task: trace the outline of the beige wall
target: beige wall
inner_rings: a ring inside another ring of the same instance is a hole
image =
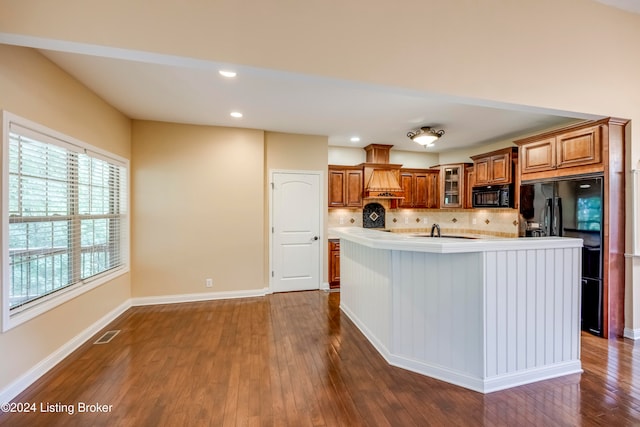
[[[266,154],[266,160],[267,170],[272,169],[306,170],[323,171],[327,171],[328,143],[328,138],[325,136],[320,136],[293,134],[273,132],[265,132]]]
[[[326,181],[328,150],[328,138],[324,136],[305,135],[274,132],[265,132],[265,195],[269,194],[267,187],[270,181],[269,174],[271,170],[322,171],[323,175],[322,183],[323,187],[323,200],[328,200]],[[265,227],[265,272],[265,277],[268,277],[269,255],[269,238],[268,227]],[[327,282],[328,270],[327,257],[323,255],[322,281]],[[323,219],[323,235],[327,236],[327,219],[326,214]],[[323,238],[323,254],[327,254],[327,241]],[[269,213],[269,200],[265,197],[265,212]],[[268,224],[268,217],[265,222]]]
[[[488,0],[481,2],[465,0],[435,1],[411,0],[373,5],[367,0],[315,2],[293,7],[290,1],[199,2],[186,8],[180,0],[158,0],[151,9],[143,2],[117,0],[96,3],[81,0],[39,1],[0,1],[0,33],[22,37],[34,37],[80,43],[90,52],[102,45],[299,72],[386,85],[425,94],[434,93],[455,96],[480,104],[499,105],[506,103],[623,118],[640,121],[640,57],[634,48],[640,37],[640,16],[605,6],[591,0],[540,0],[536,1]],[[78,138],[128,157],[127,120],[31,51],[0,47],[0,106]],[[0,346],[18,349],[0,373],[0,388],[37,359],[91,323],[130,292],[128,277],[100,289],[112,290],[106,298],[93,298],[97,291],[76,300],[96,309],[90,313],[77,313],[75,301],[0,337]],[[627,303],[627,327],[640,330],[640,257],[628,258]],[[640,157],[640,125],[631,127],[626,169],[636,168]],[[430,25],[407,25],[407,16],[431,16]],[[74,320],[67,329],[58,329],[58,323],[73,313]],[[136,236],[149,235],[141,223],[135,223]],[[264,213],[264,183],[260,179],[261,197],[260,213]],[[639,221],[627,211],[627,229]],[[628,208],[639,199],[635,194],[627,194]],[[265,244],[264,227],[254,236]],[[134,292],[153,292],[151,283]],[[254,218],[244,218],[264,225],[264,218]],[[264,249],[255,260],[264,264]],[[179,219],[185,218],[175,208],[171,208]],[[160,203],[151,196],[148,204]],[[163,283],[163,290],[175,289]],[[145,217],[144,209],[136,217]]]
[[[636,101],[639,85],[637,71],[640,67],[640,57],[634,54],[634,42],[640,39],[640,16],[603,5],[592,0],[539,0],[530,2],[507,0],[472,1],[468,0],[431,1],[415,0],[373,4],[367,0],[308,2],[293,7],[290,1],[247,0],[232,2],[199,2],[186,7],[180,0],[157,0],[151,11],[145,3],[120,0],[99,3],[74,0],[16,2],[3,0],[0,18],[0,32],[176,55],[347,79],[494,102],[501,102],[635,119],[640,117],[640,107]],[[429,25],[409,25],[408,17],[429,16]]]
[[[34,50],[0,45],[0,108],[126,158],[130,158],[130,120],[100,99]],[[0,391],[6,387],[26,372],[108,313],[130,299],[130,274],[126,274],[0,335],[0,352],[2,360],[0,367]]]
[[[391,148],[389,158],[389,163],[394,164],[399,164],[406,168],[428,168],[439,163],[439,157],[438,153],[433,153],[417,151],[404,151]],[[366,162],[366,153],[364,149],[360,148],[332,146],[328,148],[328,164],[335,165],[342,165],[351,166],[360,164]]]
[[[132,136],[132,188],[133,212],[132,251],[133,297],[143,297],[260,289],[266,287],[264,275],[264,132],[256,130],[186,125],[134,120]],[[213,288],[205,288],[205,278],[213,278]]]

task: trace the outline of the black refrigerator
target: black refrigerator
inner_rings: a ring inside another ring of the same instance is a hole
[[[581,322],[582,329],[598,336],[602,336],[603,302],[603,255],[602,250],[603,198],[603,178],[598,176],[570,178],[537,182],[527,182],[521,186],[520,201],[520,212],[526,221],[526,236],[532,237],[553,236],[575,237],[583,239],[584,245],[582,251],[582,279]]]

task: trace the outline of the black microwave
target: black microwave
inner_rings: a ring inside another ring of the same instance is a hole
[[[496,186],[474,187],[472,190],[472,206],[475,208],[513,208],[513,186],[509,185],[504,185],[502,186]]]

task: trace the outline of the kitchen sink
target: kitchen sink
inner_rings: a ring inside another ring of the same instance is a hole
[[[438,237],[439,236],[432,236],[429,234],[415,234],[414,237],[432,237],[437,239],[438,238],[447,238],[466,239],[478,239],[475,237],[464,236],[458,235],[442,235]]]

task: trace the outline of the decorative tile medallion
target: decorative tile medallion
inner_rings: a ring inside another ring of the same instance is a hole
[[[381,204],[377,203],[370,203],[364,206],[363,213],[363,228],[385,228],[385,208]]]

